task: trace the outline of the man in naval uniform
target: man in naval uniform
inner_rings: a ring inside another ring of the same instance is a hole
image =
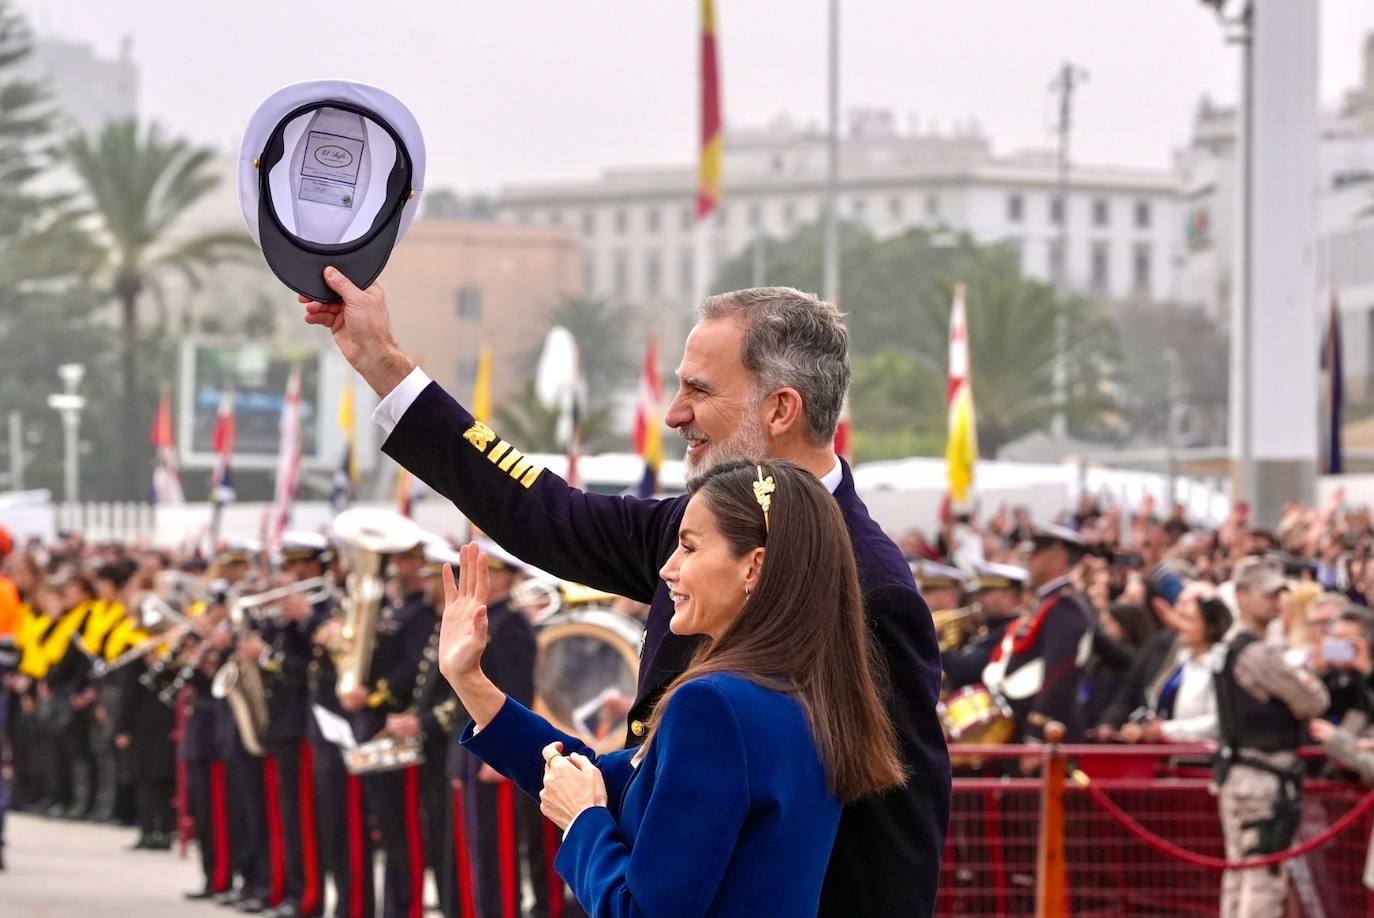
[[[1066,728],[1066,740],[1073,742],[1081,735],[1077,699],[1084,668],[1091,652],[1094,619],[1087,602],[1071,588],[1070,573],[1087,548],[1079,533],[1062,526],[1048,525],[1034,529],[1027,564],[1034,601],[1033,612],[1007,629],[984,672],[984,683],[1007,702],[1017,726],[1017,740],[1043,740],[1043,727],[1056,720]]]
[[[984,670],[1003,638],[1008,627],[1020,614],[1028,574],[1024,569],[1010,565],[982,561],[976,567],[976,575],[971,585],[970,594],[984,620],[983,630],[971,638],[960,648],[943,652],[942,661],[947,689],[955,690],[982,682]]]
[[[823,888],[819,915],[865,918],[932,915],[948,818],[951,779],[948,753],[937,711],[940,682],[939,653],[931,617],[900,551],[868,514],[847,465],[834,451],[834,437],[850,375],[847,331],[836,307],[790,288],[766,287],[713,296],[702,303],[678,371],[679,387],[664,420],[687,440],[687,477],[696,478],[721,461],[752,457],[794,461],[813,473],[836,498],[853,545],[871,635],[889,675],[886,704],[909,777],[904,787],[845,806]],[[342,354],[383,400],[372,417],[387,432],[386,453],[453,502],[482,530],[527,562],[556,576],[650,604],[636,700],[629,714],[630,742],[640,742],[648,732],[646,718],[667,684],[685,669],[699,642],[669,633],[672,603],[658,571],[674,549],[687,499],[639,500],[580,491],[540,467],[457,403],[401,352],[390,332],[388,310],[380,286],[360,290],[335,268],[326,268],[325,279],[342,301],[327,305],[304,299],[307,323],[328,326]]]

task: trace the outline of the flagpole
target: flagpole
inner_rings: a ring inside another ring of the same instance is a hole
[[[699,157],[698,180],[695,201],[695,222],[693,228],[693,293],[696,304],[705,299],[711,282],[713,241],[712,218],[718,207],[722,192],[723,126],[719,92],[719,79],[714,0],[701,0],[700,13],[699,74]]]
[[[828,36],[828,93],[827,176],[825,196],[824,231],[823,293],[826,300],[837,305],[840,299],[840,274],[838,208],[839,162],[839,56],[840,15],[839,0],[830,0]]]

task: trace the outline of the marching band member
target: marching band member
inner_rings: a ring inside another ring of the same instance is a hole
[[[201,888],[183,893],[187,900],[207,900],[229,893],[232,887],[228,824],[228,804],[224,765],[219,753],[218,735],[223,706],[211,695],[211,681],[216,661],[209,644],[211,635],[226,612],[223,599],[228,585],[217,576],[222,567],[220,558],[210,570],[210,596],[188,607],[188,615],[193,621],[194,635],[184,643],[168,669],[174,681],[164,690],[174,694],[184,694],[186,707],[177,758],[186,770],[187,801],[192,817],[203,877]],[[169,698],[174,704],[183,702],[181,698]],[[185,685],[178,685],[185,676]]]
[[[218,699],[217,750],[224,767],[228,803],[230,860],[233,873],[240,879],[237,887],[219,895],[215,901],[232,906],[246,913],[259,913],[266,907],[270,896],[270,851],[267,834],[266,791],[263,761],[246,748],[228,699]],[[253,561],[261,554],[259,543],[246,541],[231,544],[220,559],[224,578],[230,590],[243,589],[249,584]],[[211,644],[220,654],[220,662],[228,660],[235,649],[236,635],[228,622],[222,622],[210,635]]]
[[[311,749],[303,747],[311,715],[308,682],[313,632],[333,614],[333,602],[325,601],[312,605],[306,595],[297,594],[282,599],[279,613],[272,615],[260,634],[250,633],[240,641],[239,648],[245,660],[258,662],[268,714],[263,745],[271,760],[277,810],[269,821],[269,830],[276,833],[284,855],[282,902],[268,914],[282,918],[319,915],[322,911],[322,886],[318,855],[319,844],[312,787],[314,770]],[[285,532],[282,538],[280,565],[289,583],[299,582],[322,577],[332,556],[327,539],[310,532]],[[313,798],[302,808],[303,795]]]
[[[953,690],[981,682],[984,671],[998,645],[1002,642],[1006,630],[1019,615],[1028,574],[1025,570],[1011,565],[983,562],[978,564],[970,593],[985,621],[984,629],[960,648],[941,653],[947,688]]]
[[[958,568],[926,560],[920,560],[911,564],[916,582],[922,596],[933,613],[958,609],[961,605],[962,597],[968,581],[967,575]]]
[[[1069,528],[1051,525],[1034,529],[1027,566],[1036,609],[1007,630],[984,671],[984,683],[1007,701],[1018,727],[1017,740],[1042,738],[1043,726],[1054,720],[1064,724],[1068,740],[1075,741],[1082,732],[1077,719],[1077,695],[1084,668],[1091,650],[1094,618],[1085,600],[1073,591],[1069,574],[1087,548],[1081,536]]]
[[[439,617],[426,598],[423,579],[424,544],[418,543],[410,549],[391,556],[397,599],[386,601],[381,610],[367,684],[340,698],[343,709],[350,711],[354,734],[361,742],[383,734],[399,737],[419,737],[421,722],[415,711],[413,694],[428,647],[437,637]],[[423,831],[420,810],[420,777],[418,765],[399,770],[367,774],[362,778],[366,808],[378,826],[385,863],[382,915],[386,918],[419,918],[423,911],[424,869]]]
[[[510,901],[519,902],[521,882],[520,867],[522,862],[535,895],[538,914],[548,914],[548,886],[542,834],[542,819],[534,802],[517,793],[507,779],[475,756],[463,752],[464,811],[468,821],[468,837],[483,841],[473,848],[473,867],[477,915],[481,918],[504,918],[510,914]],[[484,656],[484,669],[490,679],[508,695],[528,707],[533,705],[536,650],[535,634],[529,619],[510,604],[510,592],[524,564],[489,540],[477,542],[488,557],[490,593],[487,605],[489,643]],[[503,852],[493,841],[502,838],[517,838],[515,850]]]
[[[307,670],[307,692],[312,714],[305,728],[311,751],[316,818],[320,841],[319,856],[323,871],[329,875],[334,893],[336,918],[371,918],[375,909],[371,835],[367,826],[361,777],[348,773],[339,746],[324,733],[316,707],[343,722],[348,718],[336,691],[338,676],[332,653],[340,631],[340,621],[335,616],[339,604],[329,598],[316,605],[313,617],[319,621],[311,634],[311,658]],[[331,546],[332,559],[327,564],[337,584],[345,582],[343,560],[336,546]]]

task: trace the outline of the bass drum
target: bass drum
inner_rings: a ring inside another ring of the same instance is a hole
[[[557,613],[544,621],[538,631],[534,710],[562,731],[579,736],[599,750],[618,748],[623,742],[626,725],[625,711],[636,695],[640,653],[644,630],[640,621],[605,608],[585,607]]]

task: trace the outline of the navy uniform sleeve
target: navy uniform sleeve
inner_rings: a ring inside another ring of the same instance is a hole
[[[633,847],[628,844],[609,810],[598,807],[583,811],[572,824],[555,859],[555,866],[589,913],[599,917],[652,915],[705,916],[714,900],[750,808],[749,774],[743,732],[726,695],[709,682],[694,680],[681,686],[664,711],[662,726],[654,742],[658,745],[653,787]]]
[[[656,501],[591,494],[569,487],[565,481],[533,464],[521,451],[476,420],[437,384],[431,383],[407,410],[383,447],[383,451],[457,506],[460,511],[497,542],[527,562],[562,578],[649,603],[658,583],[658,567],[671,551],[670,537],[674,534],[681,501]]]

